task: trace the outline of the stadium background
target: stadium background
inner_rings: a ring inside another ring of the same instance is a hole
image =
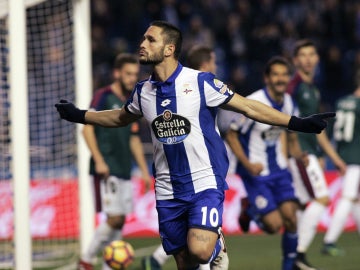
[[[320,1],[300,0],[149,0],[137,0],[135,5],[132,0],[98,0],[92,2],[92,45],[94,84],[95,88],[102,85],[110,80],[112,62],[117,52],[124,51],[136,52],[140,40],[144,31],[152,20],[161,19],[169,21],[179,27],[183,32],[184,36],[183,53],[181,61],[183,61],[189,48],[195,44],[205,44],[215,49],[218,60],[218,76],[229,84],[235,90],[241,94],[246,95],[262,86],[262,68],[265,62],[272,56],[278,54],[291,57],[292,46],[298,38],[309,38],[315,41],[319,49],[321,60],[316,78],[316,82],[321,90],[324,106],[332,106],[337,98],[352,91],[354,87],[354,75],[360,67],[360,3],[356,0],[324,0]]]

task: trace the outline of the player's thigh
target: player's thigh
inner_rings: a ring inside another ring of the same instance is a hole
[[[303,177],[307,177],[303,174],[306,174],[306,168],[302,165],[297,162],[294,158],[290,158],[289,161],[289,169],[292,175],[294,190],[295,188],[295,194],[298,199],[300,203],[304,205],[311,200],[311,197],[305,186],[303,182]]]
[[[222,221],[224,197],[224,192],[216,189],[208,189],[194,195],[189,211],[188,223],[189,225],[188,242],[189,250],[197,254],[203,254],[203,252],[211,254],[214,248],[216,241],[218,238],[218,230],[222,225]]]
[[[214,248],[219,236],[217,232],[212,231],[204,229],[196,228],[190,228],[188,232],[187,238],[188,242],[188,247],[191,254],[193,254],[206,258],[210,257],[214,249]]]
[[[105,213],[110,216],[125,215],[131,212],[133,204],[132,199],[132,185],[130,180],[126,180],[113,176],[109,176],[106,180],[102,180],[100,185],[102,206]]]
[[[208,189],[194,195],[189,206],[189,214],[188,218],[189,228],[200,228],[211,231],[218,232],[218,228],[222,226],[222,221],[224,198],[224,192],[220,190],[214,189]]]
[[[254,178],[245,179],[244,182],[247,191],[250,208],[250,216],[256,220],[264,216],[273,211],[277,210],[278,206],[277,202],[270,187],[267,185],[266,181],[258,180],[254,176]]]
[[[187,215],[187,202],[181,200],[175,199],[168,200],[156,200],[156,207],[158,214],[159,227],[159,231],[162,242],[163,247],[165,251],[168,255],[173,254],[181,254],[181,251],[185,249],[187,245],[188,220]]]
[[[346,173],[343,178],[342,191],[342,197],[354,200],[358,197],[360,185],[360,165],[348,165],[347,168]]]
[[[290,160],[290,169],[293,177],[293,181],[296,195],[300,202],[300,203],[304,204],[308,202],[313,199],[318,199],[325,198],[329,196],[329,192],[327,184],[324,173],[318,160],[315,155],[309,155],[309,165],[303,171],[303,166],[297,162],[293,159]]]
[[[324,173],[324,172],[318,159],[315,155],[309,155],[309,164],[306,168],[307,173],[309,178],[313,194],[315,199],[323,198],[329,196],[329,192],[328,187]]]
[[[287,170],[283,170],[282,172],[278,172],[273,180],[273,184],[271,186],[271,190],[276,202],[278,206],[282,205],[284,202],[293,201],[297,201],[297,196],[296,198],[295,194],[292,177],[291,173]]]
[[[166,200],[157,200],[156,205],[159,222],[159,230],[165,252],[168,254],[176,254],[188,246],[188,232],[190,228],[195,228],[211,232],[217,238],[218,229],[222,224],[222,220],[224,196],[224,192],[216,189],[209,189],[204,191],[194,194],[190,200],[180,200],[176,199]],[[214,248],[215,242],[210,241],[208,248],[212,250]]]
[[[279,231],[283,225],[283,220],[279,210],[277,209],[276,209],[269,212],[265,214],[263,216],[262,214],[261,221],[265,226],[267,232],[270,233],[275,233]]]

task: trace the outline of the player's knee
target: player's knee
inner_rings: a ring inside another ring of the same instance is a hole
[[[265,231],[270,234],[274,234],[279,232],[282,226],[278,224],[270,224],[266,226],[266,230]]]
[[[210,260],[212,253],[213,250],[207,248],[206,245],[204,245],[202,246],[192,247],[191,249],[189,246],[189,253],[193,260],[201,264],[206,264]]]
[[[297,220],[295,215],[293,216],[284,218],[284,226],[287,231],[292,232],[296,232],[297,230]]]
[[[108,217],[107,221],[111,228],[121,230],[123,228],[125,221],[125,216],[110,216],[112,217]]]
[[[283,222],[280,216],[276,215],[272,215],[271,217],[263,219],[261,223],[259,224],[262,226],[260,226],[263,230],[264,231],[269,234],[274,234],[278,232],[279,232],[283,225]]]

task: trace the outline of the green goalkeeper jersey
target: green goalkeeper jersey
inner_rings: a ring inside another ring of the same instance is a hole
[[[360,97],[356,97],[353,95],[347,95],[337,101],[336,106],[336,121],[334,127],[334,138],[336,142],[337,148],[338,153],[347,164],[360,164]]]
[[[110,171],[110,174],[124,179],[130,179],[131,175],[132,161],[132,153],[130,147],[130,136],[133,135],[138,134],[139,126],[136,122],[131,125],[119,128],[106,128],[98,126],[94,126],[95,135],[99,149],[102,154],[105,161],[109,167]],[[114,94],[110,86],[97,90],[91,102],[90,109],[98,111],[103,110],[108,110],[120,108],[124,105],[126,101],[123,101]],[[95,166],[94,161],[91,157],[90,166],[90,173],[95,175]]]
[[[289,86],[288,91],[292,96],[295,102],[298,107],[299,112],[299,116],[304,117],[314,114],[319,112],[320,102],[320,92],[318,88],[313,84],[308,83],[304,82],[297,73],[292,80]],[[304,133],[299,132],[298,135],[299,142],[302,150],[320,157],[321,152],[317,141],[316,134]]]

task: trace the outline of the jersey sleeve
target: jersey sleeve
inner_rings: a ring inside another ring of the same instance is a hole
[[[228,86],[221,81],[215,78],[215,76],[211,73],[201,73],[199,76],[199,82],[203,81],[204,93],[206,101],[206,105],[210,107],[215,107],[228,102],[232,97],[235,94],[228,87]]]

